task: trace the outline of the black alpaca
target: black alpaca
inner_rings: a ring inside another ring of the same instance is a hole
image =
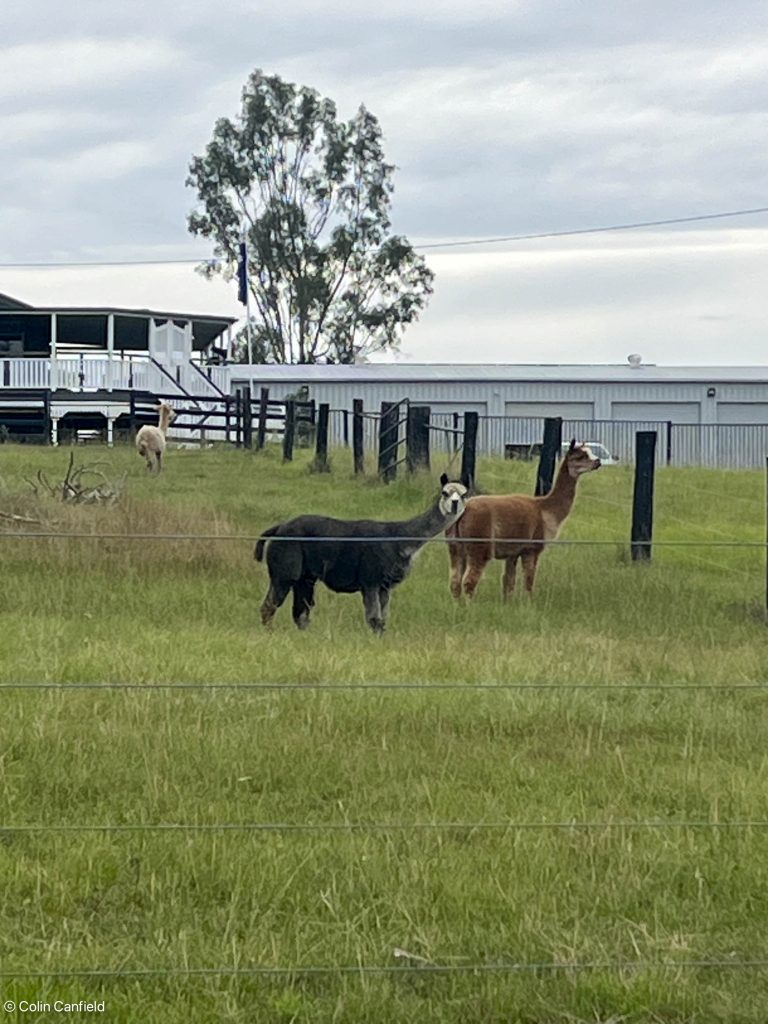
[[[442,474],[440,496],[427,511],[410,520],[394,522],[367,520],[349,521],[314,515],[303,515],[266,530],[256,544],[255,559],[262,562],[267,538],[300,538],[292,540],[270,542],[267,547],[266,560],[270,578],[270,587],[261,608],[262,623],[268,625],[290,591],[293,590],[293,619],[299,629],[308,627],[316,583],[319,579],[331,590],[341,593],[362,592],[367,623],[378,634],[385,630],[391,589],[408,576],[413,558],[426,541],[455,523],[464,511],[467,490],[462,484],[451,482]]]

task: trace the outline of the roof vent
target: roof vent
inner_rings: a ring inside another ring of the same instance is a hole
[[[642,356],[637,353],[631,353],[627,358],[629,365],[633,368],[639,368],[642,363]]]

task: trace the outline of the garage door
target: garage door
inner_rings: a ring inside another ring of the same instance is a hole
[[[612,407],[612,418],[617,420],[641,422],[660,422],[671,421],[677,423],[698,423],[700,419],[700,404],[696,402],[682,402],[678,403],[661,401],[659,402],[613,402]]]
[[[515,417],[559,417],[575,420],[592,419],[594,414],[594,407],[592,402],[505,402],[505,415]]]
[[[717,408],[717,422],[723,424],[768,424],[768,403],[720,403]]]

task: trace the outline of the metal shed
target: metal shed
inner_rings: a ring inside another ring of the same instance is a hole
[[[562,416],[565,430],[586,439],[604,441],[625,459],[630,454],[635,429],[656,429],[667,438],[674,427],[676,460],[679,464],[758,465],[768,451],[768,368],[760,366],[659,366],[634,360],[626,365],[450,364],[375,363],[359,365],[229,366],[231,386],[249,387],[256,398],[262,386],[269,388],[271,398],[281,400],[303,388],[308,398],[340,411],[332,420],[333,441],[339,443],[342,431],[341,410],[350,410],[354,398],[362,399],[367,412],[377,412],[382,401],[408,400],[431,407],[433,422],[448,425],[455,415],[470,411],[480,414],[479,451],[489,454],[503,454],[507,445],[540,440],[543,417]],[[742,452],[726,459],[729,446]]]

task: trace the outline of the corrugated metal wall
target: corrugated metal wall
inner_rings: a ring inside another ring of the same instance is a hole
[[[573,382],[479,381],[457,382],[430,380],[407,382],[358,381],[354,382],[316,381],[308,380],[287,382],[267,381],[272,399],[283,399],[305,383],[314,402],[326,402],[331,406],[330,429],[332,445],[351,444],[353,399],[362,398],[366,415],[364,430],[365,447],[369,451],[377,450],[377,417],[381,402],[409,398],[412,404],[429,405],[432,411],[432,446],[435,452],[453,451],[456,425],[461,430],[463,411],[479,413],[478,453],[503,457],[506,444],[532,444],[542,439],[544,415],[563,415],[563,437],[602,443],[623,462],[633,460],[636,430],[657,430],[657,457],[660,464],[666,462],[668,439],[671,444],[671,464],[748,468],[763,467],[768,451],[768,384],[716,385],[716,396],[707,396],[707,387],[698,382]],[[260,383],[257,379],[252,384],[254,396],[258,396]],[[667,421],[672,421],[669,439]],[[738,421],[726,423],[724,417]]]

